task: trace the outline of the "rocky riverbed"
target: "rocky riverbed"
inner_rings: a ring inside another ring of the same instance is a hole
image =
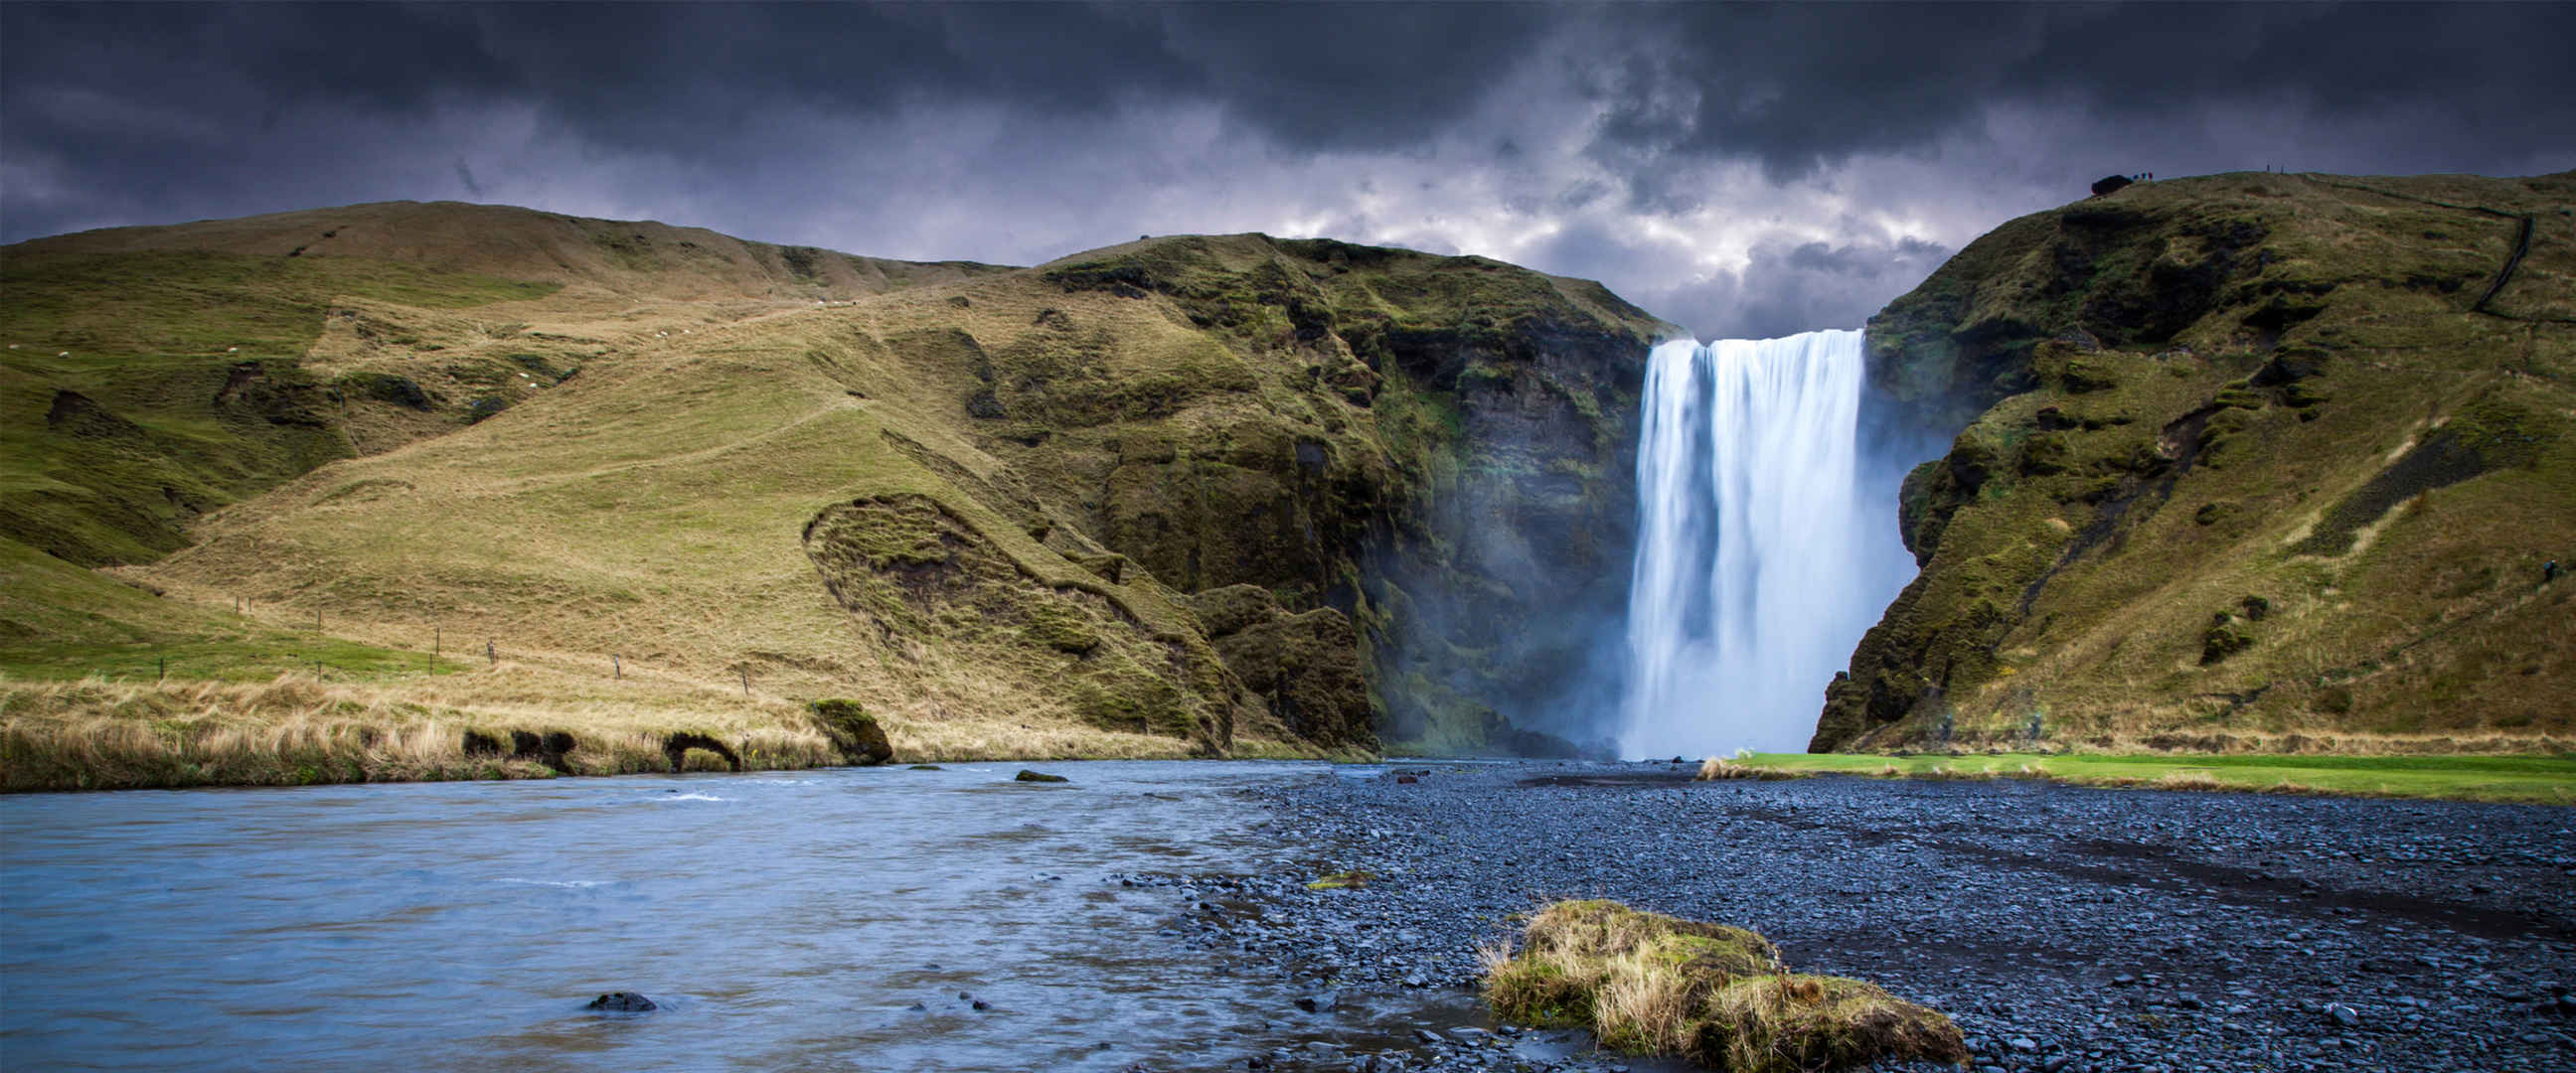
[[[1476,947],[1510,933],[1510,916],[1562,897],[1609,897],[1659,912],[1749,926],[1776,940],[1795,969],[1861,977],[1950,1013],[1968,1035],[1977,1066],[2042,1072],[2263,1070],[2538,1071],[2576,1069],[2576,812],[2561,808],[2082,788],[2022,781],[1936,782],[1859,779],[1693,782],[1686,764],[1397,765],[1371,779],[1334,775],[1261,788],[1278,840],[1318,847],[1308,875],[1130,874],[1109,879],[1170,897],[1161,937],[1203,950],[1226,971],[1286,979],[1301,996],[1275,1020],[1276,1045],[1224,1064],[1267,1069],[1657,1069],[1665,1064],[1591,1052],[1579,1033],[1527,1031],[1478,1019]],[[1305,881],[1351,868],[1376,876],[1363,888],[1310,891]],[[1198,1068],[1181,1056],[1139,1069]]]

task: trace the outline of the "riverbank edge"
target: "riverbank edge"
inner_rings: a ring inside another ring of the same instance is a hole
[[[508,676],[456,676],[453,692],[389,695],[366,685],[288,675],[264,682],[47,682],[0,678],[0,793],[531,779],[685,772],[782,771],[855,765],[802,703],[780,698],[694,697],[665,690],[613,696],[559,696],[543,681],[513,683]],[[1222,756],[1212,756],[1189,740],[1079,726],[1036,726],[1005,718],[928,720],[872,712],[893,750],[885,764],[1195,759],[1377,761],[1375,752],[1240,736]]]

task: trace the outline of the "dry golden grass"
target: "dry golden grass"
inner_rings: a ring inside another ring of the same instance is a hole
[[[732,746],[747,769],[796,768],[840,762],[826,737],[805,720],[801,710],[777,702],[732,710],[681,706],[669,695],[626,698],[573,696],[523,669],[376,683],[331,683],[291,674],[263,683],[0,682],[0,787],[11,791],[524,777],[557,774],[528,757],[468,754],[469,731],[509,743],[513,732],[570,733],[576,743],[560,774],[616,774],[669,769],[663,742],[675,733],[704,734]],[[712,754],[692,751],[685,756],[693,768],[723,770],[728,766]]]
[[[470,673],[339,682],[292,673],[267,682],[33,682],[0,676],[0,790],[21,791],[607,775],[669,770],[664,744],[674,734],[704,734],[733,748],[746,770],[816,768],[845,762],[799,702],[762,693],[746,697],[717,683],[641,675],[607,681],[539,664],[504,661],[498,668]],[[1169,759],[1190,756],[1188,741],[1063,724],[1024,724],[1001,718],[926,718],[918,712],[875,712],[900,762],[1067,759]],[[513,732],[570,734],[577,744],[556,770],[526,758],[467,754],[468,731],[510,744]],[[1243,751],[1263,756],[1313,758],[1321,751],[1302,743],[1247,739]],[[690,749],[683,756],[689,770],[729,770],[714,753]]]
[[[1591,1029],[1604,1047],[1629,1052],[1680,1057],[1741,1073],[1787,1073],[1893,1058],[1963,1061],[1967,1056],[1960,1032],[1946,1017],[1858,980],[1788,973],[1772,943],[1752,931],[1638,912],[1612,901],[1555,902],[1529,919],[1519,951],[1493,944],[1478,951],[1485,970],[1484,998],[1500,1017],[1522,1023]]]

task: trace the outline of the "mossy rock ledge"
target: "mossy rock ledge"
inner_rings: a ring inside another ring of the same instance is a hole
[[[1869,428],[1948,444],[1903,481],[1899,532],[1923,569],[1858,646],[1847,673],[1829,686],[1811,749],[1822,753],[1953,747],[2297,750],[2302,742],[2391,751],[2553,751],[2576,729],[2571,586],[2542,584],[2541,564],[2570,558],[2576,501],[2576,173],[2509,179],[2236,173],[2140,184],[2010,222],[1981,238],[1868,322]],[[2527,225],[2530,252],[2510,260]]]

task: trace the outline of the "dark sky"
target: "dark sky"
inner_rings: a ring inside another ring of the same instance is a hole
[[[1475,253],[1589,278],[1705,335],[1770,335],[1857,322],[2002,219],[2072,199],[2105,173],[2151,171],[2166,177],[2240,169],[2527,174],[2576,168],[2576,4],[1550,6],[1465,4],[1264,5],[192,5],[0,4],[0,242],[108,225],[169,222],[385,199],[463,199],[703,226],[746,237],[895,257],[1032,263],[1149,233],[1263,231]]]

